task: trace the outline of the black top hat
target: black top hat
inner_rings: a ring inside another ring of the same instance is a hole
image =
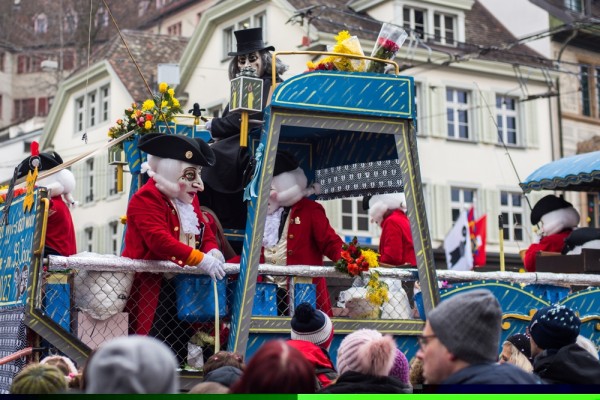
[[[231,56],[236,56],[240,55],[249,54],[257,51],[266,50],[274,51],[276,49],[272,46],[265,46],[262,36],[262,28],[252,28],[248,29],[240,30],[234,32],[235,37],[237,42],[237,52],[229,52],[228,55]]]
[[[37,163],[38,171],[46,171],[51,169],[63,163],[63,161],[59,154],[55,152],[51,152],[49,153],[41,153],[35,156],[30,156],[25,159],[19,164],[18,168],[18,172],[17,179],[21,178],[27,175],[28,172],[34,170]],[[39,159],[39,163],[35,162]]]
[[[201,139],[197,138],[190,138],[186,136],[175,134],[150,133],[142,135],[138,145],[139,149],[147,153],[155,156],[183,161],[194,165],[207,166],[214,166],[216,159],[214,153],[208,144]]]
[[[554,195],[547,195],[538,201],[533,208],[530,219],[532,225],[536,225],[541,219],[544,215],[548,213],[559,209],[572,207],[572,204],[563,199],[562,197],[558,197]]]
[[[273,176],[277,176],[285,172],[293,171],[299,167],[299,162],[291,152],[280,150],[277,152],[274,169]]]

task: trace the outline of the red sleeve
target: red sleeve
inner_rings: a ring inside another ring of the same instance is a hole
[[[550,252],[561,252],[564,246],[564,240],[573,230],[567,230],[556,234],[547,236],[542,238],[539,243],[530,245],[525,254],[523,262],[525,267],[528,272],[536,272],[536,254],[541,251]]]

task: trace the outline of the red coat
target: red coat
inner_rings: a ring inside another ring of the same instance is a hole
[[[380,262],[393,265],[401,265],[405,264],[416,265],[416,258],[409,219],[403,211],[399,209],[394,209],[388,216],[384,218],[381,224],[382,232],[381,232],[379,248],[380,258]]]
[[[323,255],[335,262],[340,258],[343,241],[331,226],[324,209],[320,204],[307,198],[303,198],[292,206],[290,211],[287,241],[287,265],[323,265]],[[332,317],[331,304],[325,278],[313,278],[313,283],[317,285],[317,308]]]
[[[51,198],[50,203],[45,245],[55,250],[63,256],[70,256],[77,253],[75,232],[73,223],[69,208],[65,203],[60,195]]]
[[[179,241],[180,228],[178,215],[171,201],[157,189],[154,180],[151,179],[131,197],[127,211],[127,226],[125,238],[125,248],[122,255],[133,259],[154,260],[169,260],[183,267],[193,248]],[[150,331],[159,296],[162,278],[162,274],[148,273],[136,273],[131,295],[128,301],[128,308],[131,315],[133,331],[138,334],[147,335]],[[199,248],[202,252],[207,252],[218,247],[213,233],[207,223]],[[196,215],[201,216],[197,197],[193,203]],[[196,239],[201,240],[197,235]]]
[[[325,350],[312,342],[301,340],[288,340],[287,344],[299,350],[306,359],[312,364],[316,371],[316,376],[319,381],[319,387],[323,388],[331,385],[333,380],[337,377],[333,363]]]
[[[539,243],[531,244],[525,253],[525,256],[523,261],[525,267],[528,272],[536,272],[536,254],[541,251],[550,252],[561,252],[564,246],[564,241],[572,231],[572,229],[567,229],[552,235],[542,237]]]

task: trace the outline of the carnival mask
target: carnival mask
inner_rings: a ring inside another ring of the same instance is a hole
[[[264,72],[264,67],[262,58],[260,52],[253,52],[253,53],[242,55],[237,55],[237,64],[241,75],[261,77]]]
[[[200,176],[201,174],[201,167],[188,165],[183,171],[181,176],[178,181],[179,187],[179,192],[176,198],[184,203],[191,204],[196,193],[204,190],[204,186]]]

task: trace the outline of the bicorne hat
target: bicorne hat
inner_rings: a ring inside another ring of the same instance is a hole
[[[214,166],[216,159],[214,153],[208,144],[201,139],[197,138],[188,138],[187,136],[175,134],[150,133],[142,135],[138,145],[139,149],[157,157],[180,160],[194,165],[205,166]]]
[[[294,170],[299,167],[299,163],[295,156],[291,153],[287,151],[283,150],[279,150],[277,153],[274,167],[273,176],[277,176],[285,172],[289,172]]]
[[[236,38],[237,44],[237,51],[228,53],[229,56],[235,56],[247,54],[263,50],[268,50],[273,51],[276,49],[272,46],[265,46],[262,35],[262,28],[252,28],[248,29],[240,30],[233,32]]]
[[[50,152],[48,153],[40,153],[37,155],[33,155],[28,157],[21,162],[18,167],[18,172],[17,179],[27,176],[28,172],[34,170],[37,164],[38,171],[46,171],[51,169],[63,163],[63,161],[59,154],[55,152]]]
[[[547,195],[538,201],[535,205],[532,210],[530,219],[532,225],[536,225],[541,219],[544,215],[550,212],[560,209],[573,207],[573,205],[569,202],[560,197],[553,195]]]

